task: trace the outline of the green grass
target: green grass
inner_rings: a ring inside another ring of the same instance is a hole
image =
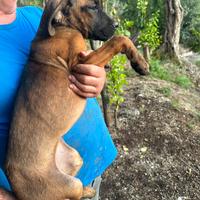
[[[188,128],[192,129],[195,128],[196,124],[200,121],[200,112],[198,112],[194,114],[192,119],[188,122],[186,123],[188,124],[186,124]]]
[[[171,92],[171,88],[167,87],[163,87],[163,88],[158,89],[158,93],[159,92],[165,96],[166,97],[167,97],[171,96],[172,90]]]
[[[176,110],[179,110],[180,106],[179,101],[177,99],[173,99],[171,102],[172,107]]]
[[[200,121],[200,112],[198,112],[197,115],[198,120]]]
[[[192,86],[192,82],[191,81],[187,76],[183,75],[180,75],[176,77],[174,81],[175,83],[183,88],[187,89],[191,87]]]
[[[195,64],[199,67],[200,67],[200,60],[198,60],[198,62],[197,60]]]
[[[178,85],[183,88],[188,89],[192,86],[192,82],[191,82],[190,78],[189,78],[185,75],[184,74],[180,74],[180,66],[176,66],[176,65],[168,67],[164,63],[159,60],[152,59],[150,62],[150,67],[151,65],[150,72],[151,76],[155,78],[156,78],[170,82],[176,83]],[[164,90],[163,92],[165,92]],[[167,91],[166,92],[167,94]]]
[[[162,61],[156,60],[151,60],[150,63],[151,68],[150,69],[151,74],[153,77],[161,79],[161,80],[172,81],[172,76],[168,70],[164,67],[163,66],[161,62]]]

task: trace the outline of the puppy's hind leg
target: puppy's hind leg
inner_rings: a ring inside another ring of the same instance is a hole
[[[82,198],[93,198],[96,194],[96,192],[93,188],[89,187],[84,187],[83,190],[83,194]]]
[[[47,193],[44,191],[41,197],[36,199],[45,200],[59,200],[70,199],[79,200],[82,198],[83,194],[83,187],[82,182],[78,179],[72,176],[63,174],[58,171],[54,170],[55,171],[52,170],[48,175],[48,180],[44,181],[47,183],[48,183],[47,188],[44,190],[51,191]]]
[[[67,179],[75,176],[81,167],[83,162],[82,159],[79,154],[76,150],[65,143],[63,139],[60,139],[57,145],[56,150],[55,158],[57,170],[62,174],[65,175],[66,173],[66,177]],[[83,187],[82,190],[81,198],[90,198],[94,197],[96,193],[95,190],[89,187]],[[75,179],[75,177],[73,181],[77,180]],[[74,200],[76,200],[75,198]]]

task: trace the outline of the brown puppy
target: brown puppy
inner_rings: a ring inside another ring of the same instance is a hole
[[[78,55],[82,51],[86,51],[86,46],[84,38],[88,38],[102,40],[108,40],[113,34],[115,29],[114,23],[100,8],[97,0],[49,0],[45,8],[40,27],[35,39],[32,44],[31,53],[17,97],[12,121],[10,131],[9,145],[6,164],[6,171],[12,186],[14,192],[19,200],[63,200],[65,199],[78,200],[84,197],[92,197],[95,193],[92,189],[87,187],[83,188],[82,183],[78,179],[74,177],[82,165],[82,160],[78,152],[63,142],[61,136],[68,131],[80,116],[84,108],[86,100],[73,93],[69,88],[69,83],[68,76],[72,67],[78,63],[89,63],[98,65],[102,67],[116,54],[120,52],[125,53],[136,71],[143,75],[148,72],[148,65],[144,59],[138,52],[130,40],[125,37],[114,37],[99,49],[89,54],[86,58],[81,60]]]

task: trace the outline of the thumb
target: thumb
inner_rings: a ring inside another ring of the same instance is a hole
[[[89,53],[85,51],[81,51],[79,54],[79,57],[82,58],[86,57]]]
[[[87,56],[92,52],[94,52],[92,50],[88,50],[86,51],[81,51],[79,54],[79,56],[83,58]]]

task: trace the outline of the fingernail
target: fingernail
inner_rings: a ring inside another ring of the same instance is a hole
[[[73,84],[71,84],[70,83],[69,88],[73,89]]]
[[[86,52],[82,51],[81,51],[79,55],[79,56],[84,57],[86,54]]]

